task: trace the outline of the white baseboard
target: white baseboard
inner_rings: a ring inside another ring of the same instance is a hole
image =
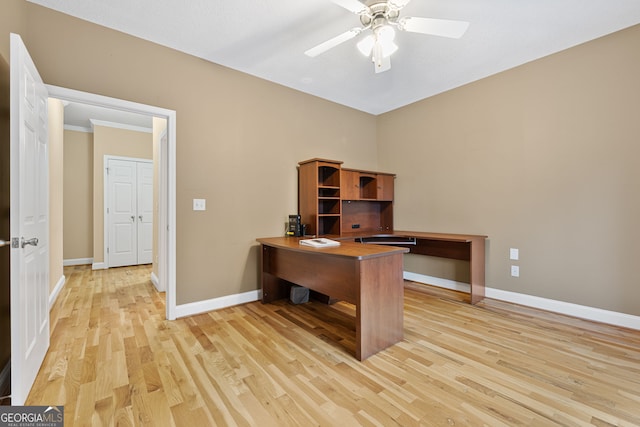
[[[504,301],[516,303],[522,305],[593,321],[640,330],[640,316],[637,316],[586,306],[534,296],[496,289],[490,288],[486,288],[485,293],[486,297]]]
[[[165,292],[166,290],[162,288],[161,288],[159,279],[156,274],[152,271],[151,274],[151,280],[154,286],[158,292]]]
[[[75,259],[71,259],[63,260],[63,266],[87,265],[89,265],[93,264],[93,258],[79,258]]]
[[[504,301],[593,321],[640,330],[640,316],[636,316],[607,310],[539,297],[486,287],[485,292],[485,297]],[[237,294],[191,303],[176,306],[176,319],[241,304],[261,300],[261,289],[240,294]],[[404,272],[404,279],[444,288],[469,293],[470,289],[470,284],[409,272]]]
[[[64,287],[66,279],[64,275],[62,275],[56,284],[53,290],[50,294],[49,299],[49,310],[52,310],[51,309],[63,287]]]
[[[175,313],[177,318],[185,317],[206,312],[220,309],[246,303],[261,300],[261,290],[255,290],[253,291],[216,298],[192,303],[177,305]]]
[[[485,297],[515,303],[521,305],[593,321],[640,330],[640,316],[636,316],[607,310],[560,301],[502,290],[487,287],[485,290]],[[470,292],[470,285],[468,284],[409,272],[404,272],[404,279],[453,290],[465,292]]]
[[[108,268],[104,262],[99,262],[97,263],[93,263],[92,266],[92,270],[99,270],[106,269]]]
[[[470,286],[469,284],[446,279],[439,278],[410,272],[404,271],[403,278],[406,280],[427,284],[447,289],[463,292],[470,293]]]

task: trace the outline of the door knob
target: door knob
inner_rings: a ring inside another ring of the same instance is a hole
[[[140,214],[139,219],[142,223],[143,219],[143,216],[141,215]]]
[[[135,216],[133,215],[132,214],[131,219],[134,223],[135,221]]]
[[[38,246],[38,238],[25,239],[23,238],[22,237],[21,246],[23,248],[28,245]]]

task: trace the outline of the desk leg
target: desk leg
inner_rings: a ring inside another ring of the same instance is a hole
[[[485,239],[474,241],[471,242],[470,267],[471,297],[471,304],[476,304],[485,298]]]
[[[403,261],[402,254],[363,260],[358,264],[360,281],[360,286],[356,311],[356,359],[362,360],[402,340],[403,336],[403,314],[404,300]]]
[[[291,284],[269,273],[270,269],[270,259],[273,248],[261,244],[260,271],[260,281],[262,292],[262,303],[269,303],[284,298],[288,298]]]

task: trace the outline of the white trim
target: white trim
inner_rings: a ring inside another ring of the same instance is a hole
[[[63,128],[65,130],[75,131],[79,132],[88,133],[93,133],[93,129],[91,128],[73,125],[64,125]]]
[[[86,265],[93,264],[93,258],[79,258],[75,259],[69,259],[63,260],[63,266],[67,266]]]
[[[176,197],[176,147],[177,143],[176,126],[176,113],[174,110],[171,116],[167,118],[167,140],[166,149],[167,155],[161,159],[162,170],[168,171],[166,180],[161,180],[161,186],[159,196],[160,206],[165,206],[162,199],[166,199],[166,206],[169,207],[161,218],[165,219],[160,224],[159,232],[166,233],[166,264],[164,272],[166,273],[166,310],[168,320],[175,320],[177,303],[176,298]]]
[[[94,262],[92,265],[92,270],[101,270],[106,269],[108,268],[104,262]]]
[[[151,276],[150,279],[154,286],[158,292],[165,292],[165,291],[163,288],[162,290],[160,284],[160,280],[158,277],[155,273],[156,272],[151,272]]]
[[[90,118],[90,122],[92,126],[92,133],[96,125],[99,126],[108,127],[126,130],[141,132],[148,133],[152,133],[152,128],[138,126],[101,120],[91,119]]]
[[[159,170],[160,174],[166,174],[166,186],[160,188],[160,198],[159,209],[166,211],[166,223],[158,225],[158,231],[166,234],[166,246],[158,247],[158,251],[166,254],[166,302],[166,319],[175,320],[176,300],[176,153],[177,137],[176,128],[177,120],[175,111],[162,108],[104,96],[51,85],[45,85],[49,92],[48,96],[66,101],[70,101],[163,118],[167,120],[167,157],[162,160]],[[161,282],[165,279],[161,273]],[[95,263],[93,269],[97,269]]]
[[[607,310],[539,297],[491,288],[486,288],[485,293],[486,297],[518,304],[588,320],[604,323],[640,330],[640,316],[636,316]]]
[[[155,277],[157,281],[156,288],[161,292],[166,292],[167,276],[167,268],[166,251],[158,251],[154,255],[153,265],[158,274]],[[165,127],[158,136],[158,140],[153,142],[156,147],[156,156],[154,160],[157,164],[158,170],[166,170],[167,166],[167,131]],[[168,235],[166,231],[168,227],[166,211],[159,209],[157,212],[158,229],[156,247],[166,247],[167,243]],[[167,198],[167,179],[166,174],[159,174],[157,181],[158,188],[157,195],[157,202],[158,206],[163,206]],[[172,304],[175,308],[175,297]],[[169,297],[165,293],[165,300]]]
[[[248,292],[221,297],[197,302],[184,304],[176,306],[176,311],[177,318],[185,317],[216,310],[242,304],[257,301],[261,299],[261,289]]]
[[[518,293],[487,287],[485,290],[485,297],[561,314],[583,319],[624,327],[640,330],[640,316],[636,316],[587,306]],[[464,292],[470,292],[470,284],[404,271],[404,279],[448,289]]]
[[[64,285],[65,285],[66,279],[64,275],[62,275],[56,284],[56,285],[53,290],[50,294],[49,299],[49,310],[52,310],[51,309]]]

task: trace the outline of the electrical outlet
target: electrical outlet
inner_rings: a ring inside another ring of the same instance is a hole
[[[519,277],[519,266],[513,265],[511,267],[511,276],[514,277]]]
[[[510,260],[519,260],[519,249],[515,248],[510,248]]]

